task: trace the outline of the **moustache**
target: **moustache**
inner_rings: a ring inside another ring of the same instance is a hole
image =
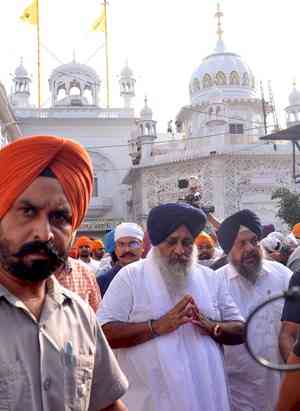
[[[121,256],[121,258],[126,257],[135,257],[135,254],[129,252],[124,254]]]
[[[40,252],[44,253],[50,258],[55,258],[59,261],[63,263],[64,263],[64,259],[60,256],[58,251],[55,245],[51,241],[47,242],[38,241],[34,241],[26,244],[23,246],[21,248],[18,252],[14,254],[14,257],[16,257],[20,258],[30,254],[36,253],[40,253]]]
[[[256,252],[252,252],[248,254],[245,254],[242,259],[243,260],[250,258],[254,258],[257,259],[259,258],[259,254]]]

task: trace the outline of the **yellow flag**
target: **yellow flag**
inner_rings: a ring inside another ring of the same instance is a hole
[[[92,25],[91,30],[91,31],[96,32],[106,32],[106,15],[105,8],[103,5],[103,9],[101,13],[100,17],[97,18]]]
[[[38,23],[38,14],[37,0],[33,0],[31,4],[25,8],[21,16],[20,15],[20,20],[27,23],[34,25],[37,25]]]

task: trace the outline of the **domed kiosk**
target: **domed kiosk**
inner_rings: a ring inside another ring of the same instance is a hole
[[[84,64],[77,63],[74,58],[72,62],[67,64],[64,64],[56,68],[52,73],[49,79],[49,86],[52,97],[52,106],[98,106],[98,96],[101,82],[98,75],[94,69]]]

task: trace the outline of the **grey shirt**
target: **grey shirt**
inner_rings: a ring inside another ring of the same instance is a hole
[[[0,410],[21,411],[98,411],[106,407],[122,396],[127,388],[127,381],[120,369],[91,308],[75,294],[59,285],[57,279],[51,278],[47,282],[47,294],[39,321],[32,315],[23,302],[10,293],[7,289],[0,285],[0,322],[1,332],[0,355]]]

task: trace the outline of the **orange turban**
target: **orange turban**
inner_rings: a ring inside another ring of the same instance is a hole
[[[84,247],[82,246],[87,246],[91,248],[91,250],[93,246],[93,242],[89,237],[85,236],[80,236],[82,237],[79,237],[75,244],[77,248]]]
[[[292,229],[292,232],[296,238],[300,238],[300,223],[298,223],[294,225]]]
[[[48,136],[34,136],[20,139],[6,146],[0,150],[0,162],[1,166],[0,173],[0,219],[5,215],[15,201],[22,193],[46,168],[50,169],[60,183],[63,189],[72,211],[72,226],[75,230],[80,225],[86,213],[89,203],[93,186],[93,173],[91,160],[86,150],[79,144],[71,140],[60,137]]]
[[[204,232],[202,232],[195,238],[195,242],[193,242],[197,245],[195,246],[207,244],[211,246],[212,247],[214,247],[214,242],[211,236]]]
[[[98,250],[106,248],[104,247],[104,243],[99,239],[95,240],[93,240],[93,252],[97,251]]]

